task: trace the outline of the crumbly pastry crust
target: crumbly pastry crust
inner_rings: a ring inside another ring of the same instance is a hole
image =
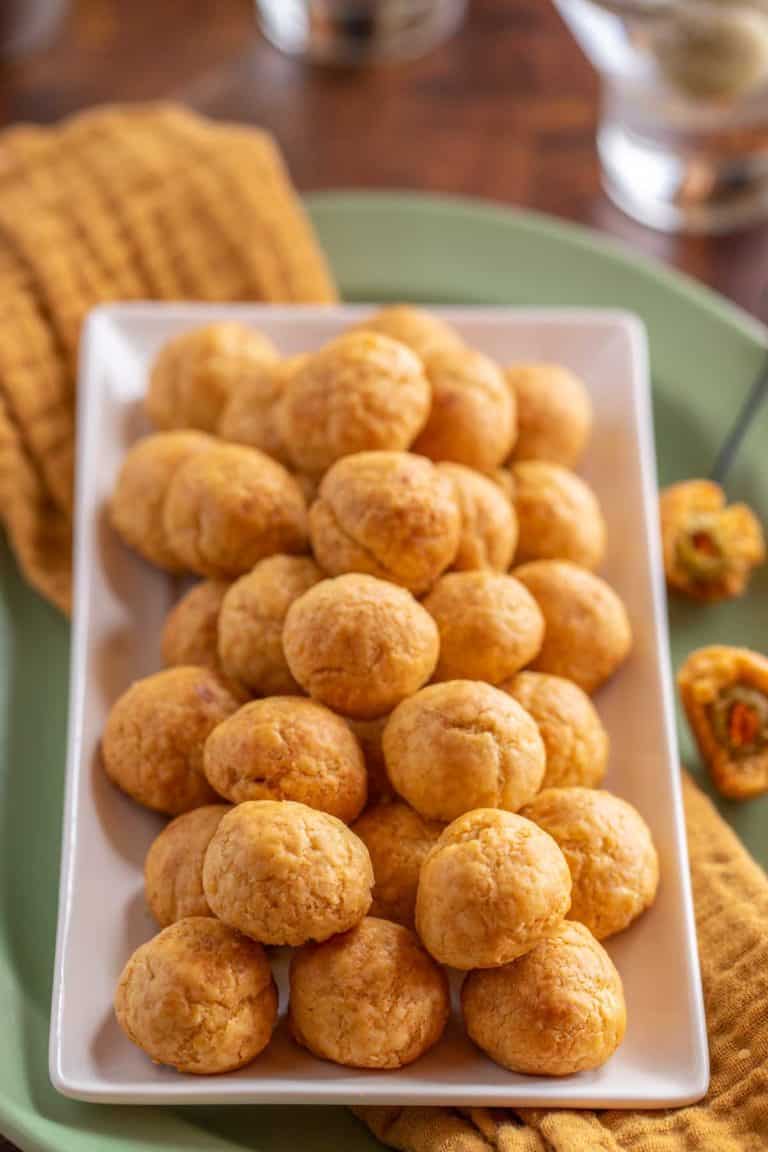
[[[268,1045],[277,1017],[277,991],[263,947],[211,917],[188,917],[169,926],[135,951],[122,972],[115,996],[115,1014],[124,1033],[156,1062],[169,1065],[185,1073],[208,1075],[232,1071],[249,1063]]]
[[[621,1044],[626,1031],[626,1009],[621,979],[608,954],[581,923],[564,922],[522,957],[496,970],[471,972],[462,987],[462,1007],[465,1025],[471,1038],[495,1062],[513,1071],[533,1075],[563,1076],[596,1068],[604,1064]]]
[[[317,1056],[349,1067],[395,1069],[413,1063],[440,1039],[449,1015],[450,1005],[446,976],[419,944],[416,935],[404,926],[369,916],[356,927],[322,944],[305,946],[294,954],[291,962],[289,1024],[295,1040]]]

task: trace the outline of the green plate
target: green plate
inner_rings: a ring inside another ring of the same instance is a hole
[[[620,307],[637,311],[648,327],[652,358],[660,483],[706,474],[725,432],[761,361],[766,331],[737,310],[695,284],[643,261],[583,230],[493,206],[421,197],[353,194],[314,196],[309,205],[346,299],[404,299],[451,303]],[[0,952],[0,1129],[23,1148],[70,1152],[125,1150],[260,1149],[266,1152],[378,1147],[344,1109],[241,1107],[214,1109],[121,1108],[80,1104],[60,1098],[49,1085],[47,1069],[48,1025],[55,928],[66,723],[68,626],[23,584],[6,549],[0,552],[0,734],[3,746],[0,803],[2,868]],[[745,601],[712,608],[673,603],[671,617],[675,665],[691,647],[716,641],[761,646],[768,631],[768,572],[762,570]],[[768,412],[764,412],[750,434],[728,486],[731,496],[747,500],[765,516],[768,509]],[[755,854],[768,862],[768,797],[741,806],[721,804],[723,812]],[[690,740],[682,727],[683,758],[696,768]]]

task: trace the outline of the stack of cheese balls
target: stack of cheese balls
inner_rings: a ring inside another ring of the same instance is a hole
[[[162,349],[152,371],[145,408],[158,431],[135,444],[122,463],[111,505],[111,522],[124,541],[156,567],[202,577],[172,608],[161,637],[165,669],[134,684],[111,709],[102,740],[103,765],[110,779],[136,802],[173,817],[149,849],[145,870],[147,903],[162,931],[128,959],[114,1003],[121,1028],[154,1060],[190,1073],[214,1074],[245,1066],[269,1043],[278,1015],[268,947],[291,947],[289,1025],[294,1040],[318,1057],[357,1068],[396,1069],[417,1059],[440,1039],[451,1009],[445,967],[467,972],[460,997],[467,1034],[491,1059],[516,1072],[562,1076],[604,1064],[624,1038],[625,1007],[620,977],[599,941],[628,927],[655,899],[659,866],[648,828],[630,804],[598,788],[607,769],[608,737],[589,697],[628,657],[632,634],[621,598],[598,574],[606,532],[596,495],[571,469],[585,448],[593,417],[584,384],[563,368],[542,363],[502,369],[440,319],[412,307],[381,310],[313,353],[284,360],[265,336],[233,322],[184,332]]]

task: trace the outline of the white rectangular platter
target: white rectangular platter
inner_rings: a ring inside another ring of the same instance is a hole
[[[83,338],[79,398],[75,605],[72,650],[69,746],[59,920],[50,1050],[50,1076],[61,1093],[84,1100],[143,1104],[244,1102],[653,1107],[681,1104],[701,1097],[708,1083],[708,1056],[685,842],[657,520],[655,465],[645,333],[634,317],[614,312],[544,312],[498,309],[444,310],[470,344],[505,362],[548,359],[568,365],[586,381],[595,408],[595,430],[581,472],[598,493],[608,525],[608,552],[602,572],[625,598],[636,643],[629,663],[595,699],[613,745],[606,785],[637,806],[651,827],[660,855],[662,879],[657,903],[634,926],[607,944],[624,980],[630,1025],[624,1045],[603,1069],[560,1080],[515,1075],[491,1063],[465,1038],[456,1013],[442,1041],[420,1061],[400,1071],[362,1072],[319,1061],[292,1043],[283,1019],[269,1047],[254,1063],[234,1074],[209,1078],[189,1077],[153,1064],[121,1034],[112,1013],[112,996],[118,976],[132,950],[156,931],[143,902],[142,868],[145,852],[163,822],[119,793],[106,779],[99,763],[98,742],[110,705],[133,680],[160,668],[159,637],[164,616],[179,591],[177,584],[130,553],[110,530],[105,509],[119,465],[129,443],[148,430],[141,408],[149,364],[163,341],[183,330],[214,319],[235,318],[266,332],[286,355],[314,349],[364,314],[364,307],[294,307],[130,304],[102,308],[90,316]],[[282,1012],[286,1001],[285,957],[276,957]]]

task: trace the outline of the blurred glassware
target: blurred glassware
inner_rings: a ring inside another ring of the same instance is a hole
[[[455,31],[464,16],[467,0],[256,0],[257,15],[262,32],[275,46],[290,54],[305,55],[320,63],[357,66],[383,60],[409,59],[424,54]]]
[[[69,7],[68,0],[0,0],[0,57],[5,59],[26,54],[44,48],[57,32]]]
[[[731,230],[768,217],[768,0],[554,0],[572,32],[601,77],[602,91],[598,146],[606,192],[620,208],[643,223],[662,230],[713,233]]]

